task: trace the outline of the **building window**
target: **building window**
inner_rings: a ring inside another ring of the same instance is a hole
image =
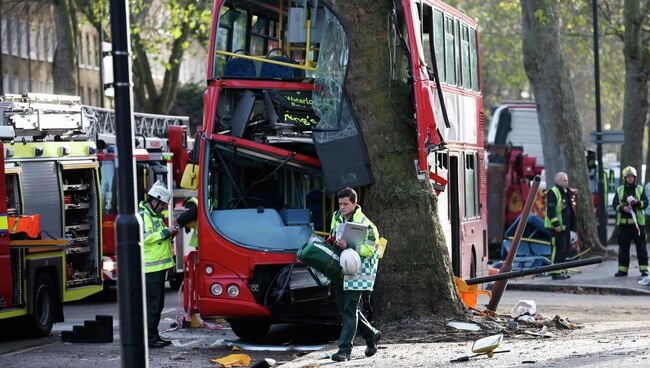
[[[95,62],[93,56],[94,55],[93,50],[94,50],[93,39],[89,34],[86,34],[86,64],[89,68],[95,65]]]
[[[2,53],[4,54],[8,54],[9,46],[9,37],[7,33],[8,32],[7,21],[6,17],[3,16],[0,21],[0,31],[2,34],[1,43],[0,47],[2,48]]]
[[[83,35],[78,35],[77,40],[77,57],[79,66],[81,66],[85,65],[83,58],[83,43],[84,37],[81,36]]]
[[[20,22],[19,20],[19,27],[20,47],[20,55],[23,59],[28,57],[28,38],[29,36],[28,31],[27,22],[21,20]]]
[[[53,27],[47,27],[47,43],[48,47],[47,52],[47,60],[48,62],[52,62],[56,46],[56,41],[54,35],[54,31]]]
[[[13,77],[12,80],[12,84],[9,92],[7,93],[20,93],[20,81],[18,77]]]
[[[47,51],[45,44],[45,35],[46,29],[44,25],[39,25],[38,28],[38,40],[37,42],[38,60],[43,61],[47,60],[46,59],[46,55]]]
[[[31,60],[37,60],[38,56],[37,57],[38,47],[37,39],[38,37],[38,26],[30,22],[28,23],[29,31],[29,37],[30,37],[28,46],[29,52],[29,56]]]
[[[8,89],[10,88],[9,83],[9,77],[7,74],[3,74],[2,79],[3,93],[8,93]]]
[[[16,19],[14,18],[10,18],[9,21],[9,25],[10,31],[9,35],[11,42],[11,54],[15,56],[18,56],[18,24]]]

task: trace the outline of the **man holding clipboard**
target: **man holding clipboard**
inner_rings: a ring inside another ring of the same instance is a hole
[[[339,351],[331,356],[333,361],[345,361],[350,359],[352,344],[358,328],[367,345],[365,352],[366,357],[373,356],[377,351],[377,344],[382,334],[370,324],[358,308],[363,291],[372,291],[378,267],[378,256],[376,242],[380,238],[376,227],[362,212],[360,207],[357,203],[357,194],[352,188],[345,188],[337,194],[339,210],[334,213],[331,224],[331,234],[330,241],[335,241],[337,247],[342,250],[349,247],[356,250],[361,258],[361,267],[355,275],[344,275],[343,285],[333,285],[333,296],[342,318],[343,325],[339,341]]]

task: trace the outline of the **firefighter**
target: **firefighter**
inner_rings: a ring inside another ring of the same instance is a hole
[[[197,221],[198,213],[198,201],[196,197],[191,197],[186,199],[183,205],[187,210],[177,217],[176,223],[183,227],[186,234],[193,230],[194,230],[189,245],[194,248],[198,248],[198,225]]]
[[[171,241],[179,231],[175,227],[171,229],[165,226],[162,213],[171,201],[171,194],[162,183],[156,182],[149,191],[147,200],[140,202],[139,207],[144,229],[143,239],[145,283],[146,288],[148,344],[149,348],[161,348],[172,343],[160,337],[158,329],[160,318],[164,305],[165,280],[167,271],[174,266]]]
[[[642,186],[635,183],[637,174],[635,168],[629,166],[623,169],[622,174],[624,178],[624,184],[618,187],[615,193],[612,205],[616,212],[616,224],[619,228],[619,236],[618,270],[615,277],[623,277],[628,275],[630,245],[633,240],[636,246],[639,269],[642,276],[648,276],[648,258],[646,246],[645,223],[644,209],[648,203],[647,197]]]
[[[335,236],[338,225],[347,222],[354,222],[363,224],[368,226],[365,243],[361,245],[359,250],[361,258],[361,266],[356,275],[345,275],[343,285],[333,285],[333,292],[334,300],[339,310],[343,324],[339,340],[337,353],[332,355],[332,361],[349,361],[352,349],[352,344],[358,328],[361,335],[366,341],[365,355],[371,358],[377,351],[377,345],[381,337],[381,333],[371,325],[358,308],[363,291],[372,291],[377,271],[378,257],[375,241],[379,240],[377,228],[362,212],[360,207],[357,203],[357,194],[352,188],[345,188],[337,194],[339,210],[334,213],[331,223],[331,235]],[[336,242],[337,247],[342,250],[346,249],[348,245],[345,240],[341,239]]]
[[[551,246],[552,245],[551,263],[554,264],[565,262],[568,249],[570,245],[570,233],[575,224],[575,216],[571,202],[571,196],[568,187],[568,178],[567,174],[563,172],[558,172],[555,177],[555,184],[551,189],[547,191],[545,221],[544,220],[545,228],[552,230]],[[563,270],[551,271],[552,280],[564,280],[571,277]]]

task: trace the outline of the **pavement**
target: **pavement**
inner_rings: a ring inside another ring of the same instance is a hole
[[[617,260],[606,260],[599,264],[570,269],[569,270],[570,279],[564,280],[552,280],[551,275],[533,276],[528,276],[509,280],[507,286],[508,290],[546,291],[551,292],[595,293],[602,294],[637,295],[650,295],[650,286],[638,285],[638,281],[642,279],[638,267],[634,246],[632,246],[630,268],[627,277],[614,277],[618,267]],[[608,246],[608,249],[617,252],[619,246]]]

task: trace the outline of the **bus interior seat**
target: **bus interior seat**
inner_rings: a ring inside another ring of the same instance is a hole
[[[265,62],[261,65],[259,74],[260,78],[293,78],[293,68],[287,66]],[[283,54],[281,55],[270,56],[273,52],[282,51],[281,49],[278,48],[270,50],[267,54],[267,59],[286,63],[294,63],[289,57]]]
[[[234,112],[233,116],[231,120],[231,136],[242,137],[252,111],[254,103],[256,98],[255,93],[249,90],[245,90],[241,95]]]
[[[256,78],[256,68],[254,62],[251,60],[231,56],[225,63],[224,68],[223,77],[251,78]],[[235,53],[240,52],[245,50],[236,50]]]
[[[310,209],[283,209],[280,211],[280,215],[284,222],[287,226],[300,225],[309,225],[311,218]]]

